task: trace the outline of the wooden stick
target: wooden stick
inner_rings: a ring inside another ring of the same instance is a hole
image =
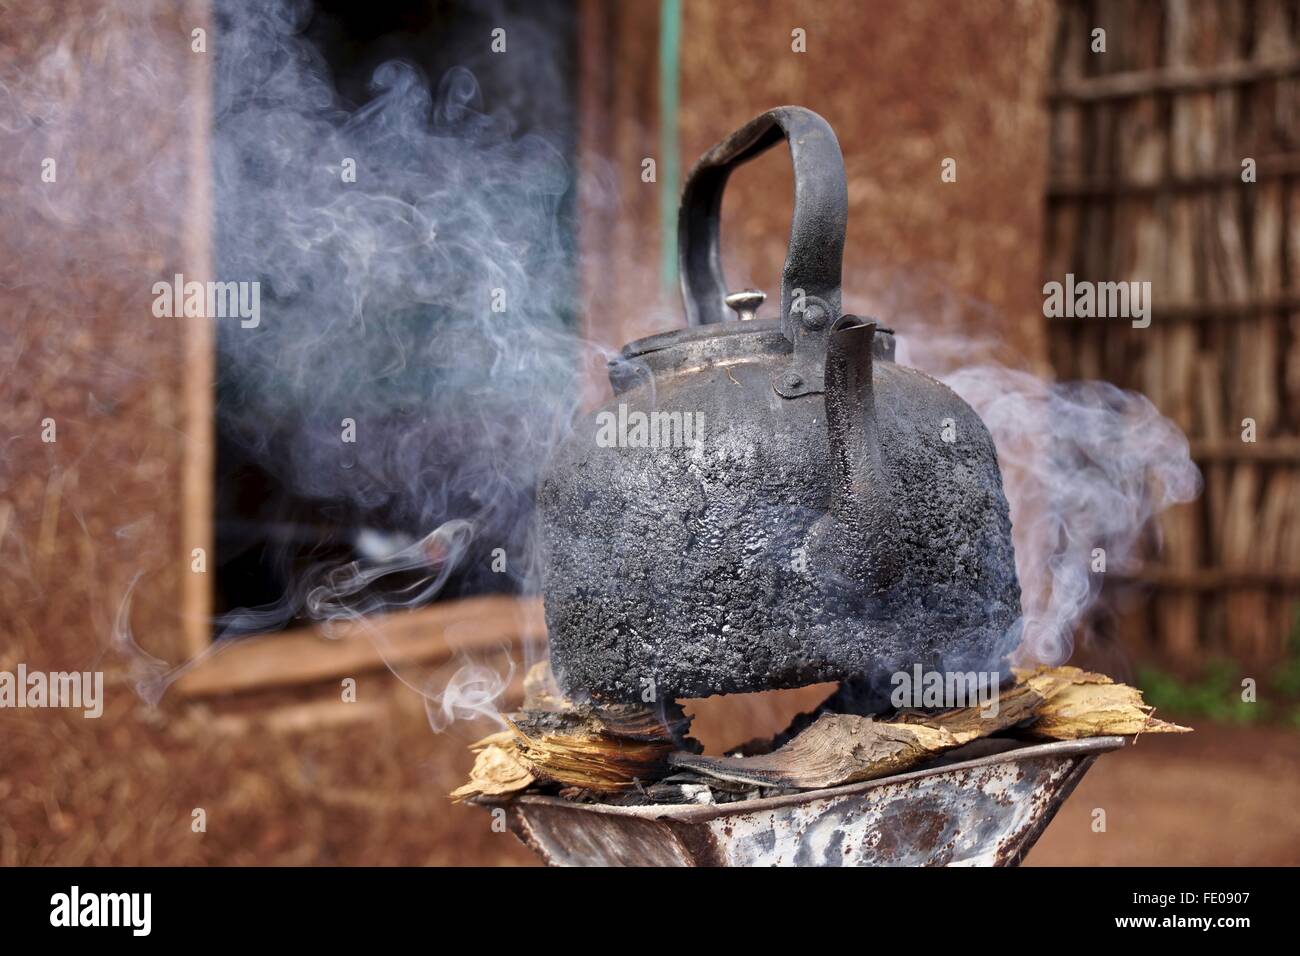
[[[341,627],[327,637],[319,627],[239,640],[207,657],[177,680],[176,691],[187,698],[253,691],[337,679],[392,664],[417,664],[448,660],[459,654],[482,655],[521,646],[526,639],[540,639],[545,632],[541,601],[494,595],[443,602],[413,611],[370,618],[359,624]]]
[[[184,424],[180,486],[180,523],[177,560],[180,571],[181,608],[180,635],[183,655],[193,657],[212,643],[213,580],[216,564],[213,527],[214,500],[216,343],[211,321],[184,322],[182,393]],[[211,240],[213,225],[211,166],[212,141],[211,56],[190,56],[188,125],[186,211],[182,240],[183,272],[199,282],[211,278],[213,270]],[[187,0],[193,23],[212,32],[210,0]],[[207,557],[207,573],[191,572],[193,550],[202,548]]]
[[[1292,56],[1273,62],[1238,61],[1197,68],[1174,66],[1155,72],[1141,71],[1096,77],[1061,84],[1048,91],[1048,102],[1094,103],[1159,94],[1196,94],[1259,83],[1263,81],[1300,76],[1300,57]]]
[[[1300,291],[1286,291],[1275,296],[1261,299],[1225,300],[1211,303],[1199,302],[1162,301],[1157,292],[1157,314],[1160,324],[1187,323],[1209,323],[1235,320],[1273,313],[1289,312],[1300,307]],[[1052,321],[1062,325],[1073,325],[1085,328],[1099,328],[1111,323],[1107,320],[1091,318],[1063,317]],[[1182,237],[1168,236],[1169,241]]]
[[[1243,169],[1240,162],[1218,168],[1165,176],[1155,180],[1144,181],[1126,177],[1110,178],[1073,179],[1063,176],[1052,181],[1048,187],[1048,200],[1063,203],[1070,200],[1091,200],[1133,196],[1159,195],[1177,192],[1197,192],[1212,189],[1242,189],[1270,180],[1289,180],[1300,176],[1300,154],[1286,153],[1276,155],[1256,157],[1256,183],[1244,183],[1242,179]]]

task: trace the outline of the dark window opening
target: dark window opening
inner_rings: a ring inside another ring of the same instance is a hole
[[[298,348],[304,337],[279,335],[277,311],[312,294],[311,282],[334,280],[334,274],[286,278],[276,261],[249,264],[254,235],[272,235],[286,220],[298,228],[295,208],[248,209],[248,183],[283,174],[274,151],[297,148],[270,126],[263,138],[248,135],[247,112],[278,93],[283,79],[268,67],[267,50],[230,43],[249,7],[238,0],[217,0],[215,5],[214,136],[214,278],[224,281],[259,278],[263,327],[243,330],[234,319],[217,320],[215,555],[216,633],[233,634],[280,629],[302,621],[301,584],[320,568],[373,559],[408,545],[442,522],[483,505],[473,499],[476,476],[457,458],[454,442],[439,454],[415,455],[407,480],[427,496],[392,492],[401,461],[366,462],[363,444],[339,448],[340,423],[351,407],[321,386],[318,405],[278,400],[274,392],[314,397],[301,366],[277,384],[273,351]],[[449,71],[466,67],[479,84],[476,108],[509,126],[512,139],[537,134],[560,153],[570,181],[558,201],[556,241],[539,249],[536,267],[557,276],[552,287],[568,289],[567,302],[576,302],[574,171],[576,167],[576,5],[570,0],[530,0],[493,4],[462,0],[427,0],[423,2],[321,0],[294,26],[294,36],[306,38],[333,84],[333,103],[321,103],[321,125],[359,122],[381,92],[372,84],[377,67],[397,60],[425,79],[435,101]],[[348,364],[351,394],[389,394],[387,420],[358,422],[358,427],[390,436],[384,455],[419,447],[421,434],[439,435],[445,403],[435,406],[425,395],[459,394],[456,376],[464,376],[466,390],[481,386],[472,354],[412,368],[400,361],[405,345],[418,346],[441,319],[436,310],[400,317],[373,334],[396,339],[375,352],[373,364],[344,338],[337,359]],[[435,599],[520,590],[520,575],[492,573],[491,554],[499,546],[520,554],[531,488],[494,489],[487,473],[478,484],[503,500],[489,503],[505,517],[498,528],[487,527]],[[302,176],[314,176],[343,157],[303,156]],[[439,495],[440,467],[455,470],[456,494]],[[493,31],[500,27],[516,52],[492,53]],[[348,479],[312,481],[314,470],[342,469]],[[401,183],[371,182],[356,188],[401,193]],[[494,427],[509,428],[488,400],[482,414]],[[335,372],[329,361],[305,370],[325,382]],[[254,96],[231,94],[249,81],[249,71],[259,71]],[[221,617],[239,608],[270,608],[244,617]],[[545,57],[529,56],[533,40],[546,46]],[[339,228],[346,228],[348,207],[340,205]],[[324,448],[319,466],[303,457]],[[408,163],[425,176],[419,156]],[[401,588],[401,575],[383,585]],[[392,436],[409,436],[398,447]]]

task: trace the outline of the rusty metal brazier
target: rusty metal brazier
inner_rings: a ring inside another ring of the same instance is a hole
[[[604,408],[579,423],[548,464],[539,495],[545,603],[553,669],[567,693],[614,701],[710,696],[843,680],[864,692],[888,694],[890,674],[916,665],[943,670],[1005,670],[1004,657],[1016,645],[1019,598],[1007,505],[991,437],[974,411],[943,384],[893,361],[893,334],[869,320],[841,313],[841,267],[847,212],[844,164],[834,133],[821,116],[799,107],[781,107],[761,115],[708,152],[687,177],[678,221],[681,279],[688,328],[632,341],[609,369],[615,395]],[[795,202],[778,319],[755,318],[759,293],[726,294],[719,250],[719,215],[724,186],[732,170],[785,138],[795,171]]]

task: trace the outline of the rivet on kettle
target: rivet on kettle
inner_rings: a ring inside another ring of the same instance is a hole
[[[816,303],[808,303],[802,311],[802,323],[804,327],[810,330],[819,330],[825,327],[827,318],[827,313],[824,307]]]

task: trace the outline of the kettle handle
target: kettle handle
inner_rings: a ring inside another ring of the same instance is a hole
[[[678,222],[679,266],[687,323],[692,326],[727,320],[726,297],[719,242],[721,200],[730,171],[784,139],[788,142],[794,169],[795,199],[788,251],[782,275],[781,315],[783,331],[798,352],[802,340],[813,336],[824,350],[829,328],[840,315],[842,259],[848,208],[845,170],[841,151],[833,130],[821,116],[803,107],[785,106],[765,112],[709,150],[689,172],[683,192]]]

